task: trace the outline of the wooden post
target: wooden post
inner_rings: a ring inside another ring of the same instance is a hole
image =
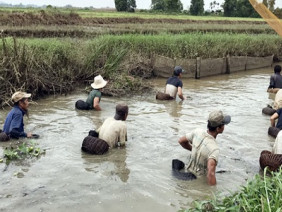
[[[196,62],[196,70],[195,79],[200,79],[200,73],[201,61],[201,57],[197,57]]]
[[[230,74],[230,55],[228,54],[226,58],[226,74]]]

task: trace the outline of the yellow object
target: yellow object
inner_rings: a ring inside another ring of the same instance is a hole
[[[282,37],[282,22],[262,3],[260,3],[256,0],[249,0],[249,1],[254,8],[267,23]]]

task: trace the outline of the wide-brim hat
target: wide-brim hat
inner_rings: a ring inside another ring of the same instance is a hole
[[[94,81],[91,85],[91,87],[95,89],[99,89],[105,87],[108,82],[109,81],[105,81],[101,75],[99,75],[95,77],[94,80]]]
[[[12,96],[12,101],[15,103],[19,101],[24,98],[30,98],[31,96],[31,94],[29,93],[19,91],[15,92]]]

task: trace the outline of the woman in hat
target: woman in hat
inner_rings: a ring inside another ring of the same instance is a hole
[[[101,108],[99,104],[102,96],[101,91],[102,88],[105,87],[108,82],[104,80],[102,76],[100,75],[99,75],[94,78],[94,82],[90,85],[93,89],[88,96],[86,102],[82,101],[83,100],[78,100],[75,105],[77,109],[86,110],[93,109],[97,110],[101,110]]]

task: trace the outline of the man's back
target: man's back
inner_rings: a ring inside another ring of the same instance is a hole
[[[187,139],[192,141],[192,150],[189,163],[188,165],[188,169],[192,172],[197,175],[202,175],[206,173],[208,159],[212,158],[213,159],[217,162],[218,161],[219,149],[215,139],[204,130],[200,129],[196,129],[186,135]]]
[[[280,73],[277,73],[273,74],[270,78],[270,86],[268,87],[273,88],[282,88],[282,75],[281,77]]]
[[[276,93],[273,107],[275,110],[279,110],[277,109],[282,108],[282,89],[278,89],[280,90]]]
[[[126,140],[127,140],[127,129],[125,121],[119,120],[115,120],[114,118],[110,117],[105,120],[102,126],[98,129],[99,133],[99,138],[105,140],[111,148],[112,148],[118,145],[116,144],[119,142],[123,145],[124,145]]]
[[[177,76],[172,76],[174,77],[171,77],[167,80],[166,85],[165,93],[170,95],[172,97],[176,98],[177,93],[178,91],[178,87],[183,87],[183,83],[182,82]]]

